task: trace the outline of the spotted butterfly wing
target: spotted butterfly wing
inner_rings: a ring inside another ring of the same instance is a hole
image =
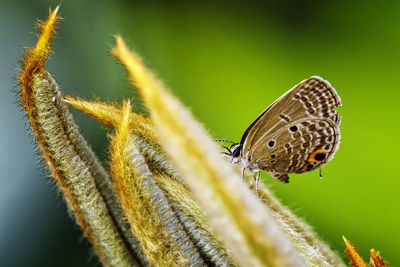
[[[249,164],[251,169],[261,169],[267,172],[274,178],[282,182],[288,182],[288,173],[300,173],[310,171],[323,166],[332,158],[338,147],[340,138],[340,123],[341,119],[334,107],[341,106],[341,100],[333,87],[327,81],[315,76],[300,83],[278,99],[261,114],[248,128],[241,139],[242,151],[241,157]]]

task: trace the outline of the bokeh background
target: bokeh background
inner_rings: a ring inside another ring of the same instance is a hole
[[[47,65],[65,92],[90,99],[97,96],[106,101],[119,101],[128,97],[136,101],[138,110],[144,110],[131,89],[125,71],[107,52],[113,44],[112,35],[119,33],[144,57],[147,64],[158,73],[172,91],[193,113],[215,138],[223,138],[238,141],[246,128],[269,104],[297,83],[313,75],[318,75],[330,81],[340,95],[344,105],[339,112],[343,115],[341,146],[333,161],[323,168],[323,180],[319,179],[318,171],[292,176],[289,184],[280,184],[262,173],[264,180],[281,201],[312,226],[319,235],[344,257],[342,234],[358,246],[362,255],[367,259],[369,248],[375,248],[394,266],[399,266],[400,219],[399,214],[400,187],[399,160],[400,112],[399,108],[400,40],[400,1],[394,1],[317,1],[209,1],[89,1],[63,0],[60,12],[64,19],[58,28],[58,37],[54,42],[54,53]],[[17,75],[23,47],[34,45],[36,38],[33,26],[38,18],[45,19],[49,7],[53,8],[60,2],[51,0],[23,1],[0,0],[0,253],[0,266],[99,266],[79,229],[69,217],[61,196],[43,171],[33,148],[33,138],[28,136],[27,126],[13,92],[15,82],[12,77]],[[107,129],[78,112],[74,111],[84,134],[100,157],[107,162]]]

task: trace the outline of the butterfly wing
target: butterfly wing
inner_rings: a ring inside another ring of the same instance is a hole
[[[334,108],[342,105],[340,98],[333,87],[326,81],[318,77],[311,77],[297,85],[282,96],[264,111],[248,128],[245,132],[242,138],[241,143],[243,147],[242,153],[242,157],[254,165],[258,168],[263,169],[269,172],[267,162],[271,161],[271,155],[275,153],[277,163],[279,168],[272,169],[275,173],[271,175],[280,181],[287,182],[288,178],[286,174],[292,172],[303,172],[304,164],[308,164],[307,160],[310,155],[322,147],[319,146],[331,144],[332,148],[323,150],[327,156],[323,164],[331,159],[338,146],[338,141],[340,136],[339,127],[341,118]],[[289,157],[290,153],[299,154],[303,153],[302,156],[308,158],[303,162],[303,166],[294,166]],[[313,132],[314,127],[321,131],[325,131],[325,135],[315,136]],[[312,167],[306,167],[305,171],[309,171],[323,165],[322,164],[311,164]],[[285,156],[285,146],[292,146],[292,151]],[[305,136],[311,135],[312,141],[304,141]],[[310,142],[310,148],[306,151],[302,147]],[[293,135],[301,134],[300,139],[296,139]],[[290,127],[298,127],[296,131]],[[326,140],[332,140],[332,141],[325,144]],[[275,144],[270,143],[273,140]]]
[[[305,118],[294,122],[287,127],[283,128],[257,143],[250,156],[252,161],[258,168],[266,171],[274,178],[284,182],[288,182],[288,173],[301,173],[311,171],[321,167],[332,159],[339,145],[340,135],[339,125],[328,119],[313,119]],[[275,144],[271,147],[271,141]]]

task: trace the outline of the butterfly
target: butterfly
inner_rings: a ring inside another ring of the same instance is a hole
[[[260,170],[264,170],[273,178],[284,183],[289,183],[289,173],[304,173],[320,168],[332,159],[339,146],[340,138],[340,127],[341,117],[334,108],[342,106],[340,98],[336,91],[328,82],[317,76],[314,76],[301,82],[279,98],[258,116],[256,120],[247,128],[242,137],[240,143],[224,140],[216,140],[233,143],[224,154],[228,156],[233,164],[240,163],[242,168],[242,178],[246,169],[257,173],[256,180],[256,191],[257,193]]]

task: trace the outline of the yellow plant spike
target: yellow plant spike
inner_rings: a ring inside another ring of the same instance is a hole
[[[378,254],[375,250],[376,249],[371,249],[370,251],[371,263],[372,263],[374,267],[390,267],[390,265],[383,260]]]
[[[359,254],[356,248],[343,236],[342,237],[346,246],[346,248],[345,252],[349,258],[350,260],[350,264],[355,267],[367,267],[369,266],[362,258]]]
[[[120,123],[119,121],[121,117],[121,107],[117,104],[111,104],[98,101],[90,101],[67,95],[65,95],[64,100],[65,102],[98,120],[104,124],[108,126],[115,127]],[[158,137],[153,127],[150,119],[146,116],[142,114],[131,112],[129,117],[131,117],[129,126],[132,131],[146,139],[158,144]]]
[[[55,29],[57,22],[59,18],[57,15],[60,6],[57,6],[54,11],[50,11],[50,13],[46,21],[39,24],[41,31],[37,42],[35,46],[31,48],[26,51],[25,57],[22,63],[22,68],[20,76],[18,77],[18,81],[22,89],[21,92],[21,99],[27,113],[30,117],[32,111],[29,107],[30,103],[30,88],[29,83],[31,82],[33,73],[42,72],[44,68],[44,64],[46,60],[51,53],[51,41],[55,33]]]

